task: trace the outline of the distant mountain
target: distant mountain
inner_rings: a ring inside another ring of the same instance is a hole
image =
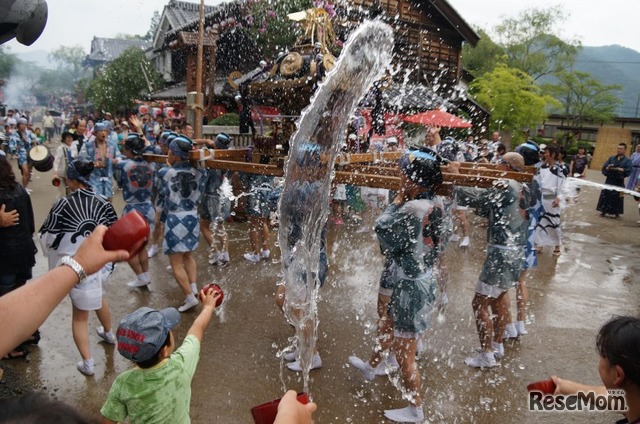
[[[577,56],[574,69],[591,74],[603,84],[607,85],[614,84],[619,84],[623,86],[620,96],[624,101],[615,114],[622,117],[640,117],[640,113],[636,111],[640,94],[640,52],[617,45],[594,47],[585,46]]]
[[[49,52],[42,50],[32,50],[34,51],[20,52],[12,52],[16,57],[25,62],[30,62],[34,63],[39,66],[46,69],[52,69],[56,66],[48,59]]]

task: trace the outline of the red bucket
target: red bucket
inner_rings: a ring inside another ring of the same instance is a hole
[[[214,283],[211,283],[204,286],[203,289],[205,293],[206,294],[209,290],[213,290],[219,292],[220,296],[216,302],[216,307],[220,306],[221,305],[224,298],[224,293],[222,289],[219,285]]]
[[[282,399],[276,399],[269,402],[253,407],[251,411],[255,424],[273,424],[277,415],[278,410],[278,406],[281,400]],[[308,394],[304,393],[298,393],[297,398],[298,402],[306,405],[309,401]]]
[[[145,245],[149,237],[150,231],[149,225],[143,216],[139,212],[135,210],[121,217],[118,221],[111,226],[105,234],[102,243],[105,250],[126,250],[133,256],[140,252]]]
[[[556,386],[552,379],[545,380],[536,382],[527,385],[527,390],[530,392],[541,392],[547,395],[553,395],[555,392]]]

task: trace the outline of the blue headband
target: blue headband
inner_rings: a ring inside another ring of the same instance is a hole
[[[178,136],[171,141],[169,148],[172,153],[180,158],[185,159],[189,157],[189,152],[192,148],[192,144],[189,138],[182,136]]]
[[[74,180],[78,181],[86,186],[91,187],[91,185],[88,179],[82,176],[75,166],[75,161],[68,163],[67,172],[67,179]]]
[[[108,125],[104,122],[99,122],[94,125],[93,130],[94,132],[101,131],[106,131],[109,129]]]
[[[422,150],[410,150],[400,157],[399,165],[402,171],[408,178],[423,187],[430,187],[442,183],[439,159],[434,153]]]
[[[408,157],[408,160],[411,162],[416,158],[424,159],[434,161],[436,161],[436,157],[433,154],[419,150],[410,150],[406,152],[404,156]]]
[[[528,142],[522,143],[519,147],[525,148],[536,151],[539,151],[539,146],[537,146]]]
[[[159,138],[159,142],[164,145],[166,145],[167,142],[166,141],[168,137],[171,133],[171,131],[163,131],[160,136]]]
[[[214,144],[216,149],[228,149],[231,141],[231,138],[225,133],[221,133],[216,136]]]

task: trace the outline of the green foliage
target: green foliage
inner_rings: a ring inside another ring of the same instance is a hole
[[[83,64],[86,54],[85,50],[80,46],[61,46],[49,54],[49,56],[57,65],[58,71],[70,74],[70,78],[74,79],[78,79],[82,77],[84,73]]]
[[[147,59],[143,51],[138,48],[130,48],[119,57],[109,64],[89,85],[85,96],[92,101],[97,109],[112,112],[132,108],[134,99],[143,98],[150,92],[162,88],[163,82],[161,76]]]
[[[145,35],[144,35],[143,39],[148,41],[152,41],[159,27],[161,19],[161,15],[159,11],[155,11],[152,16],[150,25],[149,29]]]
[[[539,8],[526,9],[514,18],[508,18],[495,28],[497,35],[498,44],[504,48],[507,57],[506,64],[510,67],[517,68],[530,75],[536,80],[545,75],[556,73],[566,68],[573,63],[580,48],[580,43],[576,41],[565,41],[554,35],[569,15],[559,6],[555,6],[547,9]]]
[[[567,155],[568,161],[570,161],[572,156],[578,153],[578,149],[581,147],[585,148],[585,151],[588,152],[592,150],[595,147],[593,143],[585,141],[578,141],[576,144],[571,146],[567,148]]]
[[[54,62],[57,68],[51,70],[45,69],[41,70],[32,91],[37,97],[46,98],[50,95],[61,96],[70,94],[73,95],[79,92],[77,84],[89,75],[83,65],[84,60],[86,53],[80,46],[62,46],[49,54],[49,58]]]
[[[536,135],[531,135],[530,134],[529,139],[537,143],[538,145],[543,144],[552,144],[552,139],[547,138],[542,136]]]
[[[568,116],[573,126],[580,126],[584,121],[599,122],[608,122],[613,118],[615,109],[623,102],[616,93],[623,88],[619,85],[603,85],[589,73],[577,71],[562,71],[556,74],[558,82],[554,84],[545,84],[544,89],[556,98],[562,104],[558,111]]]
[[[533,79],[521,70],[510,68],[505,65],[498,65],[494,70],[474,80],[470,87],[471,93],[475,95],[476,100],[484,107],[491,111],[492,115],[489,127],[490,130],[509,130],[513,132],[513,139],[517,142],[524,138],[524,130],[534,127],[545,119],[547,115],[546,110],[547,106],[560,106],[558,102],[552,97],[541,93],[540,88],[535,85]]]
[[[67,78],[67,74],[61,73],[56,70],[47,69],[43,69],[34,88],[33,92],[36,97],[47,96],[47,95],[62,96],[74,93],[74,80]]]
[[[464,44],[462,52],[462,60],[464,68],[470,72],[475,77],[479,77],[492,70],[498,63],[506,61],[505,49],[494,42],[484,30],[480,29],[478,33],[481,38],[475,47],[471,47],[471,45],[467,43]]]
[[[240,123],[239,115],[236,113],[227,113],[209,121],[207,125],[230,126],[238,126]]]
[[[300,26],[296,23],[288,19],[287,14],[302,11],[312,7],[312,0],[283,0],[279,1],[271,0],[259,0],[245,3],[247,10],[243,13],[244,19],[242,25],[256,44],[262,57],[269,58],[275,57],[279,51],[283,51],[294,44],[297,36],[301,34]]]
[[[14,67],[20,60],[13,54],[8,51],[5,46],[0,46],[0,79],[7,80],[11,75],[12,71]]]

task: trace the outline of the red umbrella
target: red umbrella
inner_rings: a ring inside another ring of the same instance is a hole
[[[436,110],[431,110],[405,117],[403,121],[428,126],[435,126],[453,128],[468,128],[472,126],[472,124],[463,120],[457,116],[438,109]]]

